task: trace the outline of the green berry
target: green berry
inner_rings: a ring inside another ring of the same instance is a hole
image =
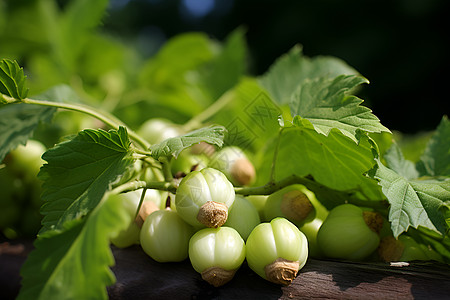
[[[177,190],[175,201],[176,210],[187,223],[195,227],[220,227],[226,222],[228,215],[228,210],[233,204],[235,198],[235,194],[233,186],[228,180],[222,172],[211,168],[206,168],[199,171],[194,171],[190,173],[182,179]]]
[[[234,203],[232,207],[229,212],[227,220],[223,226],[227,226],[236,229],[244,240],[246,240],[251,232],[260,222],[260,218],[258,212],[251,202],[244,197],[240,195],[236,195]]]
[[[203,279],[216,287],[225,284],[233,278],[236,271],[242,264],[245,258],[246,249],[244,241],[237,231],[229,227],[221,227],[219,228],[204,228],[195,233],[191,238],[189,244],[189,258],[194,269],[201,274]]]
[[[379,233],[383,223],[383,219],[379,214],[368,211],[364,211],[360,207],[350,204],[343,204],[332,209],[327,217],[324,221],[317,235],[317,241],[320,248],[326,257],[351,260],[363,260],[376,250],[380,242]]]
[[[287,285],[294,280],[299,270],[305,265],[308,255],[308,244],[306,236],[292,223],[284,218],[275,218],[269,223],[262,223],[255,227],[248,237],[246,245],[247,251],[246,257],[249,267],[264,279],[282,285]]]
[[[182,220],[177,213],[168,209],[156,211],[149,215],[145,220],[140,232],[140,241],[142,249],[152,258],[159,262],[177,262],[185,260],[188,256],[188,250],[189,240],[194,231],[192,227]]]
[[[226,147],[215,153],[211,159],[209,166],[213,168],[217,169],[223,172],[232,183],[237,186],[249,185],[254,182],[256,174],[255,169],[253,165],[242,150],[238,147],[234,146],[229,146],[231,147]]]
[[[315,197],[314,194],[301,185],[296,184],[284,188],[272,194],[267,198],[264,209],[265,220],[269,221],[277,217],[284,217],[298,226],[299,226],[314,219],[316,214],[315,209],[309,198]]]

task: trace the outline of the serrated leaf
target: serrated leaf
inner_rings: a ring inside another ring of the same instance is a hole
[[[410,161],[405,159],[399,147],[396,143],[393,143],[389,149],[385,152],[384,159],[386,160],[387,166],[398,174],[408,179],[414,179],[419,177],[419,173],[416,168],[414,163]]]
[[[54,113],[55,113],[56,109],[51,107],[47,107],[17,103],[19,104],[0,105],[0,162],[2,161],[8,152],[20,145],[25,145],[27,140],[32,136],[35,130],[41,122],[50,122]]]
[[[274,100],[280,104],[287,104],[290,102],[292,95],[303,82],[308,79],[311,80],[320,77],[326,77],[333,78],[339,75],[346,74],[358,74],[358,72],[349,66],[343,61],[337,58],[324,56],[309,58],[302,55],[302,50],[301,46],[297,45],[286,54],[280,57],[260,79],[260,83],[271,95]]]
[[[204,142],[222,147],[225,134],[226,130],[223,126],[210,126],[212,127],[198,129],[189,133],[178,137],[170,138],[158,144],[154,145],[150,147],[152,158],[158,159],[163,156],[169,157],[170,156],[178,157],[179,153],[186,148],[190,147],[192,145],[197,143]]]
[[[418,170],[419,169],[421,176],[450,176],[450,122],[446,115],[442,119],[435,132],[429,141],[417,165]]]
[[[44,215],[42,232],[55,228],[61,228],[65,222],[85,216],[97,205],[110,186],[134,163],[129,148],[130,142],[125,128],[120,127],[118,131],[114,130],[107,131],[86,129],[80,132],[73,139],[61,143],[44,153],[43,157],[48,163],[42,167],[39,176],[44,182],[42,198],[45,202],[40,211]]]
[[[23,69],[19,66],[17,62],[7,59],[2,59],[0,62],[0,102],[10,102],[3,98],[1,94],[17,99],[21,100],[27,97],[28,90],[26,87],[26,77],[24,74]]]
[[[304,82],[293,95],[290,103],[291,113],[294,118],[297,115],[307,119],[313,124],[315,129],[320,133],[327,135],[332,128],[338,128],[342,133],[356,141],[356,130],[363,130],[369,132],[390,132],[387,128],[382,125],[377,117],[372,113],[370,109],[361,105],[363,100],[351,94],[351,90],[364,83],[369,83],[364,77],[349,75],[342,75],[332,79],[323,77],[313,80]]]
[[[63,230],[48,231],[40,236],[35,243],[35,249],[30,254],[21,271],[23,279],[21,289],[17,299],[103,299],[107,299],[106,286],[113,284],[115,280],[114,275],[109,268],[115,262],[110,249],[110,238],[126,227],[131,220],[124,207],[120,198],[113,198],[101,202],[86,219],[79,219],[68,222],[63,226]]]
[[[374,177],[379,180],[379,183],[390,204],[389,219],[394,236],[397,237],[403,232],[407,231],[410,226],[416,228],[422,226],[431,230],[444,234],[446,226],[442,210],[445,201],[450,201],[450,179],[440,181],[436,180],[419,181],[421,180],[409,180],[383,165],[377,158],[377,169]]]
[[[317,133],[309,121],[297,118],[293,120],[295,126],[284,128],[280,137],[274,172],[276,181],[292,175],[313,180],[316,184],[308,187],[319,196],[324,205],[330,208],[349,200],[350,196],[366,201],[381,201],[385,199],[376,181],[365,176],[366,172],[372,168],[374,164],[371,146],[366,136],[362,136],[359,145],[336,129],[332,129],[328,136]],[[265,163],[262,168],[258,170],[258,176],[264,174],[272,166],[268,162],[272,160],[271,156],[275,153],[273,148],[269,152],[266,148]],[[261,179],[267,183],[268,178]]]

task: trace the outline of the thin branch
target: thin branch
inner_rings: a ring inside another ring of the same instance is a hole
[[[107,125],[117,130],[119,129],[119,126],[123,126],[127,128],[128,135],[135,141],[144,149],[148,149],[150,146],[150,144],[130,129],[122,122],[115,117],[107,113],[103,112],[101,113],[94,109],[85,105],[64,103],[58,102],[54,102],[42,100],[38,100],[27,98],[21,100],[21,102],[28,104],[33,104],[37,105],[53,107],[63,109],[80,112],[91,116],[101,121]]]
[[[188,132],[193,130],[199,127],[208,119],[218,112],[224,107],[233,99],[232,94],[232,92],[225,92],[220,98],[207,108],[203,111],[195,116],[182,126],[183,131]]]

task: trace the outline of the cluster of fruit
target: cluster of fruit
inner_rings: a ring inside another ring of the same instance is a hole
[[[232,279],[237,269],[246,261],[249,267],[264,279],[278,284],[287,285],[294,279],[309,257],[318,258],[332,258],[358,261],[376,258],[386,261],[424,259],[442,260],[438,254],[429,248],[414,242],[410,237],[393,238],[388,221],[377,212],[350,204],[340,205],[329,211],[316,199],[315,194],[300,184],[287,186],[269,195],[253,195],[243,196],[235,193],[235,187],[249,185],[255,180],[255,169],[243,151],[235,146],[225,147],[216,152],[207,145],[200,144],[184,150],[171,164],[172,175],[180,181],[175,195],[155,190],[147,190],[140,211],[136,213],[142,194],[142,190],[119,194],[110,197],[122,197],[134,220],[129,227],[112,240],[113,245],[124,248],[138,242],[149,256],[159,262],[178,262],[189,258],[194,269],[201,274],[203,279],[215,286],[220,286]],[[154,143],[169,137],[166,136],[145,136]],[[168,131],[151,130],[152,134]],[[154,176],[147,176],[145,180],[151,180]]]
[[[281,284],[289,284],[306,262],[308,254],[307,238],[293,223],[284,218],[273,218],[270,223],[262,223],[259,212],[249,199],[235,193],[233,183],[220,171],[209,166],[198,170],[192,171],[182,178],[175,195],[153,190],[147,190],[139,212],[135,218],[142,191],[134,191],[110,196],[123,198],[130,213],[134,220],[129,227],[112,240],[113,244],[119,247],[125,247],[138,243],[149,256],[159,262],[178,262],[189,258],[195,270],[201,274],[203,279],[215,286],[220,286],[232,279],[235,273],[246,259],[249,266],[263,278]],[[171,202],[163,201],[168,196]]]

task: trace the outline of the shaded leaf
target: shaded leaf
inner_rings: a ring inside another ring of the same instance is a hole
[[[110,187],[133,163],[129,146],[130,142],[126,130],[121,126],[118,131],[114,130],[107,132],[103,130],[84,130],[72,139],[61,143],[44,153],[43,157],[48,163],[42,167],[39,176],[44,182],[42,198],[45,202],[40,212],[44,215],[42,232],[55,228],[61,228],[66,221],[81,218],[89,213],[99,202],[105,193]]]
[[[247,48],[245,40],[245,32],[242,28],[238,28],[228,36],[221,50],[215,58],[210,61],[200,70],[201,80],[204,81],[203,85],[210,91],[211,97],[215,100],[219,98],[224,93],[238,83],[239,80],[246,70]]]
[[[385,161],[386,159],[387,166],[398,174],[408,179],[414,179],[419,177],[419,173],[416,168],[414,163],[410,161],[405,159],[400,149],[397,144],[393,143],[384,156]]]
[[[69,70],[73,70],[77,61],[77,58],[85,46],[89,36],[90,31],[100,24],[101,20],[104,15],[109,3],[109,0],[99,0],[95,1],[85,0],[75,0],[69,2],[61,16],[59,26],[57,29],[57,47],[54,49],[59,57],[59,63],[64,64]]]
[[[35,249],[30,254],[21,271],[23,279],[21,289],[17,299],[107,299],[106,286],[115,283],[115,278],[109,267],[113,265],[114,260],[110,247],[110,239],[127,226],[131,220],[119,198],[112,198],[101,202],[86,219],[78,219],[65,223],[61,230],[48,231],[38,237],[35,243]]]
[[[421,226],[437,232],[444,233],[446,226],[442,209],[445,202],[450,200],[450,179],[439,180],[409,180],[390,169],[385,166],[377,159],[377,167],[375,176],[379,181],[379,183],[390,204],[389,219],[392,231],[395,237],[399,236],[403,232],[407,231],[410,226],[417,228]]]
[[[8,152],[20,145],[25,145],[28,139],[32,137],[33,134],[40,122],[50,122],[54,113],[56,112],[56,108],[25,104],[21,103],[16,104],[0,105],[0,162],[2,161]]]
[[[364,201],[383,201],[385,198],[376,180],[371,179],[364,174],[374,166],[373,154],[371,146],[366,136],[362,135],[359,145],[336,129],[332,129],[328,136],[317,133],[308,120],[297,117],[294,121],[294,126],[284,128],[280,137],[278,149],[275,160],[274,179],[279,180],[292,175],[308,179],[314,183],[302,183],[312,190],[324,205],[328,208],[344,203],[352,198]],[[275,150],[276,142],[272,142],[268,149],[264,149],[265,154],[257,171],[260,180],[259,184],[263,184],[269,180],[268,175],[271,170],[271,163]]]
[[[420,172],[421,176],[450,176],[450,122],[446,116],[444,116],[441,121],[436,130],[436,131],[428,142],[426,147],[417,165]]]

